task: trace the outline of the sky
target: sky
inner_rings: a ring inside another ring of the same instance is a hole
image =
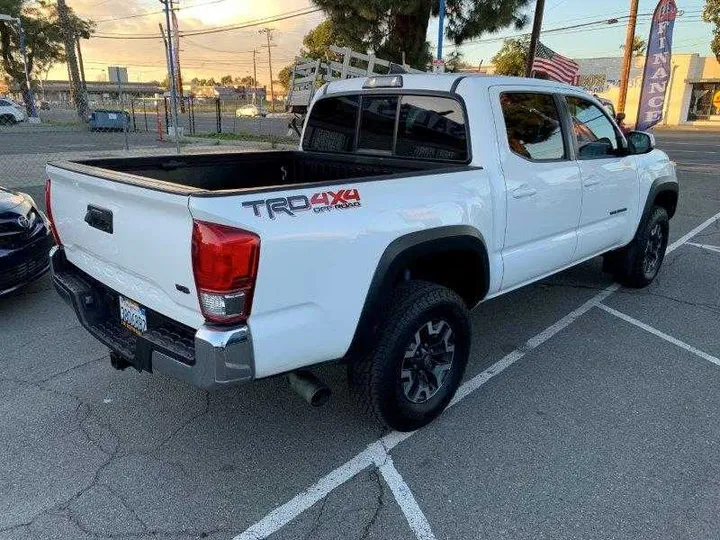
[[[87,80],[106,80],[108,65],[127,66],[131,81],[163,80],[166,73],[163,43],[159,36],[158,23],[165,23],[158,0],[67,0],[68,4],[81,16],[97,21],[96,37],[83,41],[82,46]],[[567,57],[580,58],[621,55],[627,20],[610,25],[553,32],[554,29],[628,15],[630,0],[546,0],[543,31],[550,31],[540,39],[548,46]],[[259,81],[266,84],[269,80],[266,35],[258,33],[259,26],[237,30],[182,38],[180,55],[184,79],[214,77],[217,81],[223,75],[243,76],[252,74],[253,66],[252,48],[259,48],[256,56]],[[308,0],[179,0],[178,18],[181,31],[197,30],[251,21],[313,6]],[[302,37],[324,19],[321,11],[268,24],[273,30],[272,60],[274,73],[292,62],[301,45]],[[677,0],[678,7],[686,13],[676,21],[675,52],[696,52],[704,56],[710,56],[711,25],[701,22],[700,15],[705,0]],[[500,47],[504,38],[531,30],[529,26],[520,32],[513,29],[483,36],[460,47],[465,60],[471,64],[488,63]],[[640,0],[638,36],[646,38],[650,27],[650,16],[641,16],[653,12],[657,0]],[[67,79],[66,66],[56,66],[48,74],[48,79]],[[437,39],[437,20],[432,20],[428,30],[428,40],[435,46]],[[128,39],[127,35],[149,35],[158,36],[148,40]],[[447,42],[444,46],[446,55],[454,47]],[[529,14],[535,9],[532,2]]]

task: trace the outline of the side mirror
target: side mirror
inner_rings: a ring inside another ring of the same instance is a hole
[[[655,136],[649,133],[638,131],[633,131],[626,135],[628,141],[630,153],[637,155],[649,153],[655,148]]]

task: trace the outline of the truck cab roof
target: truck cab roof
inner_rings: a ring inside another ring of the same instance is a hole
[[[480,89],[500,85],[526,86],[536,88],[544,88],[556,90],[576,89],[575,87],[554,81],[519,77],[497,76],[491,76],[479,74],[454,73],[450,74],[415,74],[377,75],[376,78],[385,78],[402,77],[402,86],[381,88],[385,90],[412,90],[442,92],[451,92],[464,80],[472,81],[473,88]],[[358,92],[368,89],[364,87],[372,77],[361,77],[330,82],[327,84],[324,91],[318,92],[318,96],[349,92]]]

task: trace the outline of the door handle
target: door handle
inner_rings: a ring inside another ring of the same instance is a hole
[[[585,187],[589,187],[600,184],[601,183],[601,179],[597,176],[590,176],[586,178],[585,177],[584,184]]]
[[[527,184],[522,184],[521,186],[512,191],[514,199],[526,198],[531,197],[537,194],[537,189],[533,188]]]

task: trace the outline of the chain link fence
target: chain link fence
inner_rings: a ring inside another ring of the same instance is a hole
[[[68,102],[38,101],[39,124],[31,122],[21,103],[10,96],[0,99],[0,186],[13,189],[23,189],[28,186],[39,187],[45,182],[44,166],[49,161],[98,157],[164,154],[177,153],[172,126],[171,98],[161,95],[157,97],[119,96],[105,96],[100,99],[90,99],[88,118],[79,118],[75,108]],[[180,152],[233,151],[228,145],[235,145],[243,149],[266,148],[297,144],[298,136],[288,132],[289,115],[267,113],[265,107],[254,105],[241,97],[213,98],[185,97],[178,107],[178,131],[181,138]]]

